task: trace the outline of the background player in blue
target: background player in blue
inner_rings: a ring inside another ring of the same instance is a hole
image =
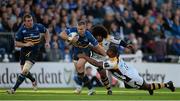
[[[7,91],[10,94],[14,94],[16,90],[22,83],[25,79],[26,77],[30,79],[32,82],[36,82],[34,78],[32,76],[29,71],[32,67],[36,60],[39,52],[40,50],[40,42],[41,37],[40,33],[44,33],[45,37],[45,46],[46,48],[50,48],[49,41],[50,43],[50,39],[49,32],[42,24],[34,23],[33,24],[33,19],[31,15],[25,15],[23,18],[23,24],[18,31],[16,35],[15,42],[15,46],[17,47],[21,47],[20,58],[20,64],[22,68],[22,71],[20,75],[19,75],[15,85],[14,86],[14,87]]]
[[[85,83],[89,83],[85,81],[87,80],[83,80],[84,76],[84,70],[86,61],[87,62],[86,60],[82,58],[78,58],[78,56],[76,56],[80,53],[84,53],[89,56],[90,56],[90,50],[89,45],[91,44],[98,52],[104,56],[106,56],[106,53],[103,48],[99,45],[97,41],[93,36],[87,29],[86,31],[86,22],[84,21],[79,21],[77,27],[73,28],[69,28],[62,32],[60,35],[61,38],[68,41],[73,44],[73,57],[75,68],[76,68],[79,80]],[[85,85],[88,85],[89,91],[88,95],[92,95],[94,92],[92,88],[91,90],[92,86],[91,84],[90,86],[90,83]],[[70,39],[68,35],[74,33],[72,32],[78,33],[78,36],[74,37],[75,38]],[[76,92],[79,93],[81,92],[81,90],[80,88],[79,91]]]

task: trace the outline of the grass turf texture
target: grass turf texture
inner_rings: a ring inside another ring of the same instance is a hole
[[[16,93],[17,94],[10,95],[6,93],[6,89],[2,88],[0,90],[0,100],[39,100],[104,100],[102,101],[107,100],[180,100],[180,88],[176,89],[176,91],[174,92],[170,92],[172,91],[166,89],[158,90],[155,91],[153,96],[150,96],[148,92],[147,91],[131,89],[117,88],[113,88],[113,95],[106,95],[106,91],[105,88],[96,88],[96,94],[92,96],[88,96],[87,94],[88,90],[84,88],[81,94],[79,95],[73,93],[73,89],[71,88],[40,88],[36,91],[34,91],[31,89],[18,89]]]

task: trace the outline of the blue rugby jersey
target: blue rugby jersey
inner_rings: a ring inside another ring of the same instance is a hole
[[[37,50],[39,48],[39,44],[41,40],[40,32],[41,33],[45,33],[46,31],[46,29],[42,24],[36,23],[35,22],[32,28],[27,28],[23,25],[22,25],[16,34],[15,40],[18,41],[25,43],[30,42],[32,42],[34,45],[30,47],[22,47],[21,50],[26,50],[24,49],[33,50]]]
[[[98,45],[98,42],[91,33],[91,31],[90,33],[87,29],[84,34],[84,36],[79,36],[79,37],[78,41],[74,44],[73,45],[74,47],[81,48],[87,48],[89,44],[93,44],[91,45],[96,46]],[[74,32],[78,33],[77,28],[73,27],[74,28],[67,28],[65,31],[67,34],[68,35],[73,32]]]

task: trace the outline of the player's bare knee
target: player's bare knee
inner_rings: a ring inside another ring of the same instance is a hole
[[[82,59],[79,59],[76,64],[76,69],[81,71],[84,70],[85,66],[86,60]]]
[[[30,69],[32,68],[33,64],[32,62],[28,61],[26,61],[23,67],[22,74],[27,75]]]
[[[80,64],[76,64],[76,67],[77,71],[82,72],[80,71],[84,71],[84,65]]]
[[[23,69],[22,72],[23,75],[27,75],[29,71],[27,69]]]

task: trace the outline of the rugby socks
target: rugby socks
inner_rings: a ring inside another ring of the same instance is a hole
[[[13,88],[14,90],[15,92],[16,90],[22,83],[25,79],[25,75],[21,74],[17,77],[19,78],[17,79],[16,83]]]
[[[102,81],[107,90],[110,90],[111,88],[111,86],[109,82],[108,77],[104,78],[101,78]]]
[[[163,88],[169,86],[165,83],[153,83],[151,84],[150,85],[150,90],[154,90]]]
[[[84,85],[86,85],[88,89],[92,89],[93,86],[92,85],[89,79],[88,78],[87,76],[86,78],[84,72],[81,73],[78,73],[78,76],[79,84],[83,86]],[[84,83],[84,84],[83,85],[83,83]]]
[[[82,85],[84,76],[84,72],[80,73],[77,73],[78,81],[79,79],[79,84]]]
[[[89,80],[88,76],[84,76],[83,80],[84,84],[85,85],[86,85],[89,90],[93,88],[93,83],[92,85],[90,78]]]
[[[98,69],[99,75],[100,73],[101,80],[106,88],[107,90],[111,90],[111,86],[109,82],[109,80],[107,76],[106,71],[101,69]]]
[[[32,81],[30,82],[35,82],[35,79],[29,71],[27,75],[25,76]]]

